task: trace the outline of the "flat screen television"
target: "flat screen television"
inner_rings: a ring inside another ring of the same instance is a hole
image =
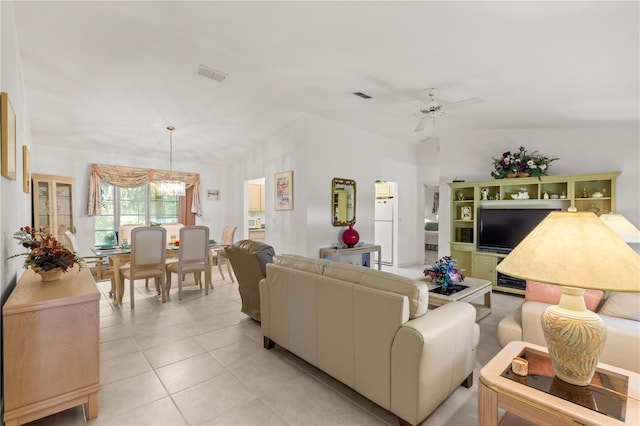
[[[526,209],[479,208],[477,217],[478,227],[478,250],[495,252],[500,253],[508,253],[512,250],[552,211],[559,211],[560,209],[541,208],[537,209],[534,208]]]

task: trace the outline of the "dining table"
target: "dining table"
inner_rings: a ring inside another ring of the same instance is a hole
[[[124,289],[124,285],[121,279],[120,268],[126,264],[130,259],[131,251],[131,246],[127,247],[96,247],[91,249],[96,256],[105,257],[111,260],[113,268],[113,279],[111,282],[111,288],[108,295],[113,299],[113,303],[117,305],[122,303]],[[166,258],[175,258],[179,256],[180,245],[173,243],[169,243],[166,247]],[[209,267],[215,266],[212,262],[214,252],[222,250],[229,245],[221,244],[213,242],[209,244],[210,253],[209,258]],[[205,284],[205,294],[208,294],[209,287]]]

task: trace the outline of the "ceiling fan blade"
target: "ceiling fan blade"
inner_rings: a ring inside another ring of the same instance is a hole
[[[414,130],[414,132],[419,132],[423,130],[426,126],[430,118],[430,115],[425,115],[425,116],[421,118],[416,127]]]
[[[484,102],[484,99],[477,97],[472,97],[474,98],[470,98],[455,102],[444,105],[441,106],[447,110],[452,109],[453,109],[464,106],[471,105]]]

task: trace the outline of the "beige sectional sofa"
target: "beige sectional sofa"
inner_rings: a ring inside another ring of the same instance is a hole
[[[434,309],[428,309],[428,288],[424,282],[362,267],[293,255],[277,255],[267,267],[266,278],[260,281],[261,326],[266,349],[277,344],[317,367],[399,417],[400,423],[418,424],[428,416],[461,384],[471,387],[480,329],[475,322],[475,309],[469,304],[456,302]]]

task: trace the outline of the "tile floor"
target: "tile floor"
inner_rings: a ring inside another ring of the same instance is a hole
[[[214,290],[207,296],[194,285],[183,287],[183,300],[179,301],[176,290],[164,305],[151,289],[146,289],[143,281],[136,282],[136,309],[130,310],[127,290],[123,306],[113,306],[108,296],[109,281],[101,281],[98,285],[103,294],[100,304],[101,314],[101,375],[102,389],[99,394],[99,417],[85,422],[82,406],[30,423],[32,426],[55,425],[307,425],[397,425],[397,418],[307,363],[277,347],[269,351],[263,349],[259,324],[241,313],[237,284],[224,280],[214,267]],[[470,389],[459,387],[422,425],[477,425],[477,385],[478,371],[499,349],[496,327],[499,320],[523,301],[521,297],[493,293],[493,313],[480,321],[481,335],[474,386]],[[409,268],[385,270],[408,276],[421,276],[424,264]]]

